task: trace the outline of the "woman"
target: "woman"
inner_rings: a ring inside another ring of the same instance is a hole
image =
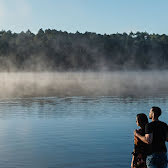
[[[138,138],[135,135],[134,137],[134,150],[132,154],[132,157],[131,168],[147,168],[146,163],[146,161],[147,153],[149,149],[148,145],[143,142]],[[143,136],[145,135],[145,126],[148,122],[148,118],[147,117],[144,113],[139,113],[141,114],[137,114],[136,121],[137,126],[140,126],[140,129],[137,130],[138,133]]]

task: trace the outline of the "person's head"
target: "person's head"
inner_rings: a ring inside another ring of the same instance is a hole
[[[158,119],[162,112],[160,108],[155,106],[154,106],[150,109],[149,118],[152,119]]]
[[[137,126],[140,126],[141,128],[145,128],[145,126],[148,122],[148,118],[147,118],[146,114],[142,113],[138,114],[137,115],[136,120]]]

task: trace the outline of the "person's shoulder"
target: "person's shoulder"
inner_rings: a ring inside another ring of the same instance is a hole
[[[151,122],[147,123],[145,126],[145,130],[148,129],[152,128],[153,127],[153,123]]]
[[[150,122],[146,124],[145,128],[154,128],[156,123],[154,122]]]
[[[164,122],[159,120],[160,123],[164,125],[168,125]]]
[[[153,122],[150,122],[146,124],[146,127],[154,125],[153,124]]]
[[[153,123],[151,121],[149,124],[148,122],[145,126],[145,134],[148,134],[153,132]]]
[[[137,133],[141,134],[142,136],[145,132],[145,130],[141,128],[139,128],[138,130],[137,128]]]
[[[167,124],[165,122],[161,121],[159,121],[159,124],[163,126],[163,127],[167,127]]]

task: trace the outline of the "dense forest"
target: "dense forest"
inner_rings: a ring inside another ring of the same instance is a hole
[[[78,32],[74,33],[69,33],[50,29],[44,30],[40,29],[36,35],[30,31],[18,33],[14,33],[10,31],[0,31],[0,71],[86,71],[90,70],[94,71],[107,70],[126,70],[141,69],[145,70],[152,69],[168,69],[168,36],[164,34],[163,35],[155,34],[149,34],[145,32],[127,33],[120,34],[118,33],[109,35],[105,34],[103,35],[89,32],[81,33]]]

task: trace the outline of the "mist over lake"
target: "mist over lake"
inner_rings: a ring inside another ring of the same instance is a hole
[[[0,73],[0,97],[3,98],[31,97],[45,97],[56,96],[60,97],[69,96],[86,96],[90,97],[99,96],[129,96],[138,97],[158,95],[167,95],[168,91],[167,82],[168,84],[168,71],[115,71],[111,72],[26,72],[18,72],[8,73],[4,72]]]

